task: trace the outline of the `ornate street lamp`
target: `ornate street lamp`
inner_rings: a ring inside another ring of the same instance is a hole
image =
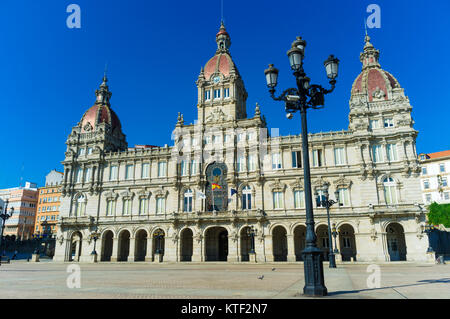
[[[93,251],[92,250],[91,255],[97,255],[96,248],[96,242],[98,239],[100,235],[98,232],[98,226],[99,225],[95,224],[93,232],[90,234],[90,238],[94,240],[94,244]],[[91,217],[91,223],[95,223],[95,217]]]
[[[155,252],[156,254],[160,254],[162,253],[162,249],[161,244],[162,244],[162,240],[164,237],[164,231],[160,229],[159,228],[156,232],[155,230],[154,237],[156,241],[157,250],[156,248]]]
[[[6,222],[13,214],[14,212],[14,207],[11,207],[8,214],[8,208],[9,200],[7,199],[5,203],[5,205],[4,209],[0,205],[0,217],[2,220],[2,225],[0,237],[0,250],[1,248],[0,257],[0,266],[3,257],[3,253],[6,248],[4,246],[4,242],[3,235]]]
[[[427,253],[432,253],[434,252],[431,244],[431,234],[435,229],[434,225],[432,225],[428,223],[426,223],[425,226],[422,226],[422,232],[427,234],[428,238],[428,244]]]
[[[249,253],[251,254],[255,254],[255,237],[257,230],[255,230],[253,226],[251,226],[247,228],[247,234],[250,238],[250,242],[251,246]]]
[[[305,51],[306,43],[301,37],[297,37],[288,53],[288,58],[296,80],[297,88],[290,88],[286,90],[278,97],[274,96],[278,77],[278,71],[273,65],[269,65],[269,68],[265,70],[265,74],[268,88],[272,98],[276,101],[284,101],[288,119],[292,118],[295,112],[300,111],[302,124],[302,142],[304,170],[304,182],[307,232],[306,235],[306,246],[303,252],[305,279],[304,294],[308,296],[324,296],[328,294],[324,282],[322,256],[321,250],[317,247],[316,242],[317,238],[314,229],[314,220],[312,204],[310,172],[308,145],[308,136],[306,112],[308,108],[317,109],[324,105],[324,96],[333,91],[335,87],[339,60],[333,57],[329,58],[324,64],[331,87],[330,91],[319,85],[310,85],[310,80],[306,75],[303,69],[303,60]]]
[[[315,194],[317,206],[324,207],[326,207],[327,212],[328,226],[329,248],[329,268],[336,268],[335,255],[332,246],[333,246],[332,237],[332,233],[330,221],[330,215],[329,211],[330,207],[339,202],[339,193],[337,189],[334,194],[335,194],[336,201],[332,200],[329,199],[328,186],[326,183],[323,188],[323,194],[325,195],[320,196],[318,195],[317,190],[316,190]]]

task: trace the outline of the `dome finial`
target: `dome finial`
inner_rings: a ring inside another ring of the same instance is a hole
[[[105,68],[104,75],[100,87],[95,93],[97,97],[95,105],[96,104],[107,105],[109,106],[109,100],[112,94],[109,90],[109,88],[107,84],[108,81],[106,73],[106,66]]]
[[[363,53],[360,54],[360,61],[361,61],[363,65],[363,69],[371,67],[376,68],[380,68],[380,65],[378,61],[379,57],[379,50],[375,49],[373,45],[370,41],[371,39],[366,30],[365,40],[364,38],[365,44],[363,49]]]
[[[216,42],[218,46],[217,53],[222,52],[228,52],[229,48],[231,45],[231,40],[229,35],[227,31],[226,30],[223,20],[221,20],[221,23],[219,31],[216,35]]]

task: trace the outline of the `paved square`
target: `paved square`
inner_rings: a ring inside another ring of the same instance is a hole
[[[185,299],[210,298],[305,298],[299,295],[304,285],[303,272],[303,264],[284,263],[262,264],[189,263],[167,264],[137,263],[109,263],[87,264],[56,263],[45,261],[38,263],[17,261],[10,264],[3,264],[0,268],[0,298],[166,298],[180,298]],[[367,288],[367,278],[372,274],[366,271],[369,264],[352,264],[338,265],[338,269],[329,269],[328,264],[324,262],[325,280],[329,293],[328,298],[390,298],[394,299],[415,298],[450,298],[450,264],[442,265],[403,263],[380,264],[380,288]],[[67,278],[72,274],[67,271],[69,265],[79,265],[81,272],[81,287],[69,289],[67,285]]]

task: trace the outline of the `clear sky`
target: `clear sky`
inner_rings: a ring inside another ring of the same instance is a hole
[[[0,5],[0,97],[1,118],[0,188],[13,187],[28,181],[44,184],[46,174],[52,169],[62,170],[66,138],[83,114],[95,101],[95,90],[99,85],[107,62],[112,107],[120,118],[129,146],[137,144],[172,145],[171,134],[177,119],[177,112],[182,112],[186,123],[193,122],[196,117],[197,90],[195,84],[200,68],[214,55],[216,47],[215,38],[221,19],[221,0],[169,1],[123,0],[44,0],[1,0]],[[381,51],[380,64],[397,78],[412,102],[415,127],[418,131],[417,152],[433,152],[450,149],[449,119],[450,115],[449,60],[450,0],[421,1],[379,0],[258,1],[224,0],[224,20],[232,41],[231,52],[248,90],[247,114],[253,116],[255,102],[259,103],[270,128],[280,128],[281,135],[300,134],[299,116],[290,121],[286,119],[282,103],[272,101],[268,95],[263,71],[270,62],[280,69],[279,90],[294,85],[286,53],[296,36],[301,35],[307,42],[305,68],[313,83],[327,85],[323,61],[332,53],[341,60],[337,88],[334,93],[326,97],[326,109],[309,111],[309,130],[313,132],[347,129],[351,85],[361,70],[359,56],[364,44],[364,19],[371,15],[365,11],[369,4],[376,3],[381,7],[381,29],[368,29],[375,47]],[[68,29],[66,8],[71,2],[81,6],[81,29]]]

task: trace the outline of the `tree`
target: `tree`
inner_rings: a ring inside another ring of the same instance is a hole
[[[428,219],[430,224],[437,225],[442,224],[446,227],[450,227],[450,204],[438,204],[434,201],[432,204],[428,206],[428,215],[427,213]]]

